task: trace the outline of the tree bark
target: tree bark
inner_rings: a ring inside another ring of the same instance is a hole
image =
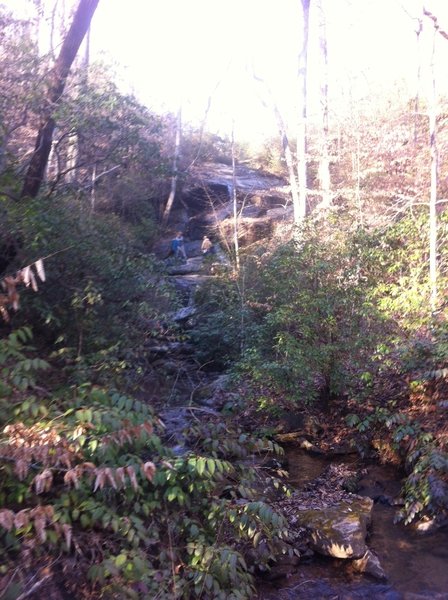
[[[286,125],[280,110],[276,102],[271,89],[263,79],[253,73],[254,80],[263,86],[263,93],[260,94],[260,99],[264,105],[272,109],[277,125],[284,157],[287,166],[290,189],[294,212],[294,218],[296,221],[296,215],[300,215],[300,204],[299,191],[297,182],[296,167],[294,158],[289,141]],[[267,95],[268,101],[265,99]]]
[[[321,96],[321,110],[322,120],[321,143],[319,167],[319,178],[322,197],[321,205],[324,209],[330,207],[332,201],[330,163],[329,140],[329,115],[328,92],[328,51],[326,25],[326,20],[321,0],[318,7],[320,19],[319,26],[319,42],[321,53],[321,59],[323,63],[320,88]]]
[[[80,0],[70,28],[63,42],[61,50],[53,68],[49,75],[48,89],[33,153],[25,178],[20,198],[34,198],[38,195],[43,179],[51,148],[55,124],[54,114],[64,90],[69,72],[76,55],[84,37],[89,28],[91,20],[100,0]]]
[[[175,147],[174,149],[173,162],[170,193],[165,207],[162,219],[162,225],[166,225],[170,216],[176,193],[177,189],[178,175],[178,166],[180,154],[182,126],[182,108],[180,105],[177,113],[176,124]]]
[[[438,167],[437,132],[437,102],[436,87],[435,64],[435,51],[437,28],[435,23],[434,28],[434,36],[432,53],[431,76],[432,74],[429,95],[429,109],[430,163],[430,202],[429,213],[430,227],[429,238],[429,269],[430,291],[430,301],[431,313],[434,314],[436,310],[438,297],[437,283],[437,209]]]
[[[294,207],[294,222],[299,223],[306,217],[307,211],[307,145],[306,141],[307,135],[307,86],[308,52],[309,24],[310,4],[311,0],[301,0],[303,18],[302,39],[302,43],[298,59],[298,81],[299,91],[298,95],[299,115],[297,134],[297,167],[299,194],[299,205]]]
[[[240,266],[240,255],[239,251],[238,228],[238,216],[237,197],[236,174],[235,146],[234,131],[234,122],[232,126],[231,141],[231,147],[232,169],[232,191],[233,215],[233,219],[234,231],[233,236],[234,242],[235,262],[234,271],[239,274]]]

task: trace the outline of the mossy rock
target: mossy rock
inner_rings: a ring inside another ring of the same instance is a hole
[[[320,554],[344,559],[354,559],[363,557],[368,549],[365,542],[368,528],[371,522],[371,516],[373,501],[369,498],[362,498],[357,496],[350,500],[344,501],[330,507],[302,510],[298,510],[299,523],[310,531],[312,548]]]

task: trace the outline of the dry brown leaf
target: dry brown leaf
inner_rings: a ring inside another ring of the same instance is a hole
[[[21,458],[16,461],[14,471],[17,476],[19,480],[23,481],[27,476],[29,469],[30,464],[28,460]]]
[[[124,487],[126,483],[126,475],[124,467],[120,467],[115,470],[115,476],[117,481],[120,486],[120,487]]]
[[[46,469],[42,472],[34,477],[32,484],[34,484],[36,495],[44,492],[48,492],[51,488],[53,480],[53,474],[50,469]]]
[[[43,543],[46,539],[46,529],[45,531],[46,523],[46,517],[43,512],[39,512],[34,515],[33,514],[34,518],[33,522],[39,541]]]
[[[153,432],[153,425],[149,422],[145,422],[142,427],[148,434],[152,434]]]
[[[133,467],[128,465],[125,469],[128,475],[131,482],[132,487],[136,492],[138,489],[138,484],[135,471]]]
[[[14,526],[16,529],[20,529],[25,527],[29,524],[30,518],[29,509],[24,509],[15,514],[14,519]]]
[[[62,524],[62,529],[65,537],[65,541],[67,546],[68,551],[69,550],[71,546],[72,536],[72,529],[70,525],[65,523],[66,524]]]
[[[40,280],[44,282],[46,280],[46,276],[44,268],[43,260],[42,259],[38,259],[34,264],[35,267]]]
[[[20,297],[19,293],[15,290],[15,291],[9,294],[9,302],[12,306],[15,311],[17,311],[19,308],[19,301]]]
[[[7,276],[3,279],[2,283],[2,287],[7,290],[8,297],[16,291],[16,286],[17,282],[15,278],[11,276]]]
[[[79,481],[77,471],[74,469],[70,469],[65,473],[64,478],[64,483],[70,488],[72,484],[73,485],[75,489],[79,489]]]
[[[43,509],[48,520],[51,521],[53,518],[55,513],[53,505],[46,505],[41,508]]]
[[[117,489],[117,484],[114,478],[114,474],[111,468],[105,468],[105,471],[104,469],[106,480],[108,480],[114,489]]]
[[[72,465],[72,459],[74,458],[73,454],[70,454],[70,452],[64,452],[58,455],[58,464],[63,464],[66,468],[71,469]]]
[[[27,266],[23,268],[20,273],[23,281],[27,288],[30,284],[30,279],[31,267],[29,266]]]
[[[1,300],[0,298],[0,314],[2,315],[3,319],[6,323],[9,323],[10,319],[9,313],[8,312]]]
[[[94,463],[90,462],[84,462],[80,467],[87,471],[94,471],[96,470],[96,466]]]
[[[3,509],[1,510],[0,511],[0,525],[8,531],[12,531],[11,530],[14,526],[14,512],[8,509]]]
[[[94,493],[97,489],[101,489],[105,486],[106,476],[105,469],[96,469],[95,471],[96,477],[94,485]]]
[[[32,289],[36,292],[38,291],[37,281],[33,271],[32,270],[30,266],[30,277],[31,285]]]
[[[162,464],[166,467],[171,470],[174,470],[174,468],[172,464],[169,461],[163,460],[162,459],[161,464]]]
[[[145,462],[142,467],[144,473],[146,477],[149,481],[153,481],[152,480],[156,471],[156,467],[154,463],[150,461]]]

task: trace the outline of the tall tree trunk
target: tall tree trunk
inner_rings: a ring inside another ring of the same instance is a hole
[[[295,222],[299,222],[300,218],[299,216],[301,212],[300,207],[300,201],[294,157],[290,145],[285,122],[278,106],[275,100],[271,89],[268,85],[265,80],[253,73],[254,80],[263,86],[263,91],[260,95],[261,102],[273,110],[279,133],[283,152],[287,168],[293,206]],[[265,99],[267,95],[268,100]]]
[[[172,170],[171,185],[170,193],[165,207],[162,219],[162,224],[166,225],[168,221],[176,195],[178,179],[178,166],[180,154],[182,126],[182,108],[180,104],[178,109],[176,121],[175,147],[174,149]]]
[[[416,86],[414,102],[414,145],[416,145],[418,140],[418,133],[419,111],[420,97],[419,99],[421,80],[421,34],[423,27],[423,22],[422,18],[418,18],[418,24],[416,30],[416,41],[417,61],[416,82]]]
[[[437,291],[437,209],[438,167],[437,132],[437,107],[436,86],[435,63],[435,50],[437,30],[435,26],[431,62],[431,81],[429,93],[429,125],[430,147],[430,203],[429,207],[430,229],[429,254],[430,303],[432,315],[435,311],[437,306],[438,289]]]
[[[299,188],[297,182],[297,178],[295,169],[293,153],[290,146],[285,124],[282,116],[276,104],[273,106],[281,141],[282,148],[288,172],[288,176],[290,187],[294,213],[294,220],[297,224],[301,220],[299,215],[301,214]]]
[[[322,1],[320,0],[318,8],[319,10],[319,43],[321,55],[321,59],[323,64],[320,87],[321,105],[322,125],[320,150],[319,173],[319,178],[322,197],[321,207],[328,208],[332,203],[329,142],[329,117],[328,94],[328,53],[327,38],[325,14],[322,5]]]
[[[21,193],[21,198],[29,197],[34,198],[38,195],[43,179],[51,147],[55,124],[54,114],[64,90],[70,69],[83,39],[90,25],[91,20],[100,0],[80,0],[70,28],[63,42],[61,50],[54,66],[49,75],[49,82],[45,106],[42,111],[42,115],[33,153],[25,178],[24,184]]]
[[[430,206],[429,210],[430,226],[430,236],[429,249],[430,253],[429,262],[430,300],[430,304],[432,315],[436,310],[438,301],[437,262],[438,231],[437,214],[438,165],[437,132],[437,101],[436,82],[435,63],[436,41],[438,33],[444,40],[448,40],[448,31],[441,28],[437,17],[423,6],[423,14],[433,22],[433,34],[434,34],[431,59],[431,82],[428,96],[429,114],[430,156],[431,167],[430,168]]]
[[[234,230],[233,235],[235,258],[235,264],[234,269],[237,274],[240,269],[240,255],[239,251],[238,228],[238,215],[237,196],[236,173],[235,147],[234,130],[234,122],[232,126],[231,141],[231,147],[232,169],[232,194],[233,212]]]
[[[297,141],[297,168],[299,195],[299,203],[297,207],[294,207],[294,219],[296,223],[300,222],[306,217],[307,211],[307,145],[306,141],[307,135],[307,81],[308,57],[309,17],[311,0],[301,0],[303,20],[302,35],[302,42],[298,60],[298,84],[299,88],[298,99],[298,109],[299,113],[298,118]]]

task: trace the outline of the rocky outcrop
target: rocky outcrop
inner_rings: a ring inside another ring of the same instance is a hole
[[[282,511],[297,534],[297,538],[303,547],[304,540],[313,551],[322,555],[342,559],[350,560],[354,571],[367,574],[381,580],[387,579],[378,559],[368,546],[366,541],[372,517],[374,501],[370,498],[347,492],[347,482],[357,476],[357,471],[353,466],[346,464],[330,464],[321,475],[306,485],[304,489],[296,492],[288,499],[278,503],[278,508]]]
[[[366,543],[367,529],[371,522],[371,514],[373,502],[370,498],[354,497],[352,499],[321,509],[315,509],[299,510],[297,514],[300,524],[310,532],[312,548],[320,554],[344,559],[359,559],[365,555],[368,550]]]

